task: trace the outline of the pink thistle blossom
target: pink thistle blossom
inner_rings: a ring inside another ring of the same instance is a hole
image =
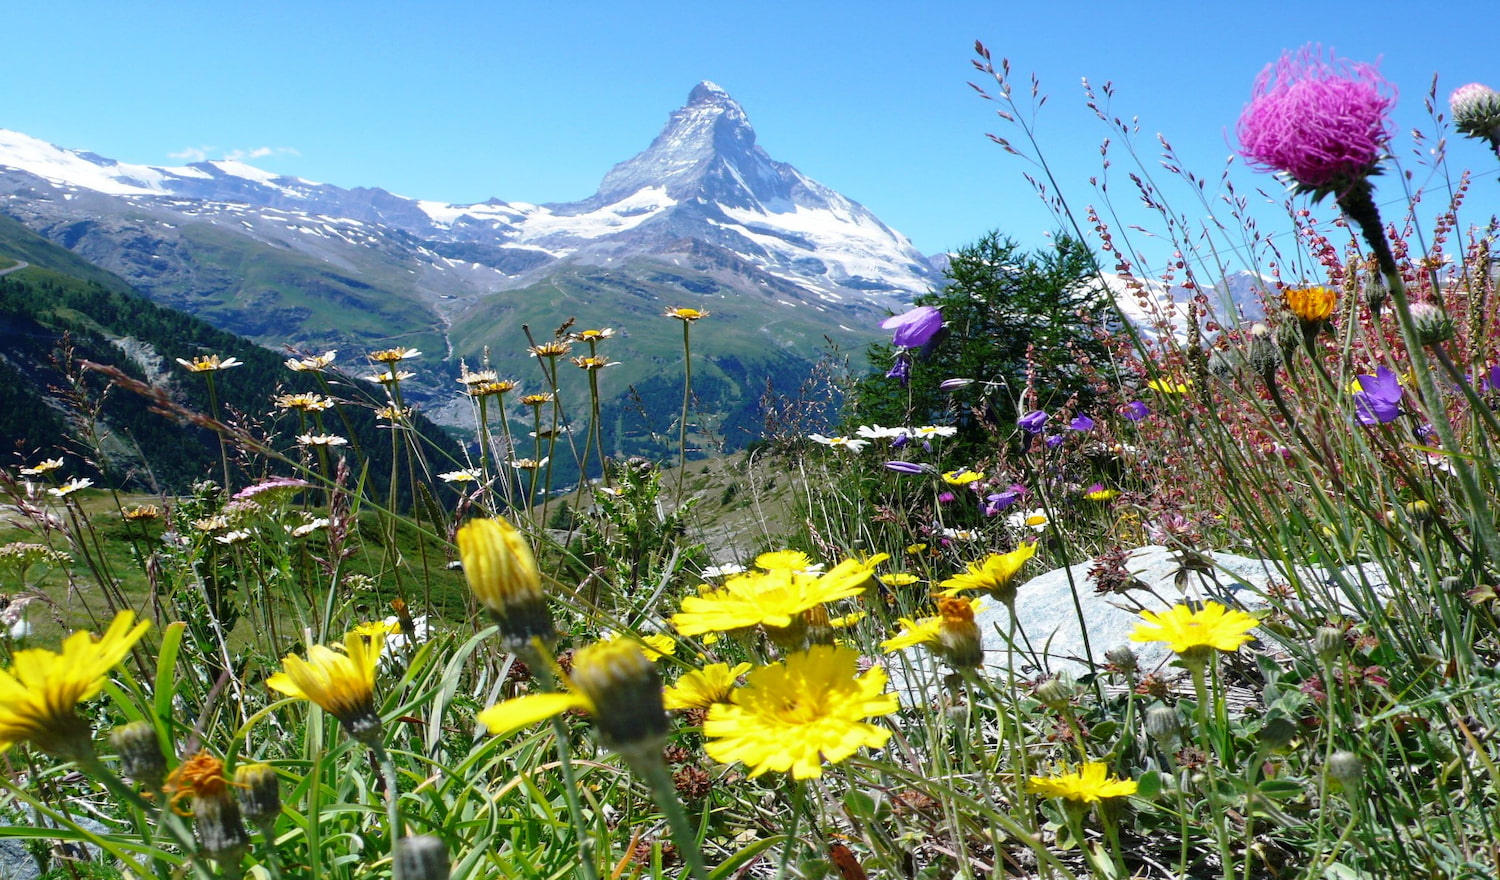
[[[1391,137],[1389,112],[1395,103],[1395,88],[1380,76],[1374,65],[1332,58],[1326,61],[1318,48],[1306,47],[1294,54],[1288,53],[1258,76],[1250,104],[1242,111],[1237,128],[1241,155],[1252,164],[1285,173],[1303,189],[1322,194],[1347,188],[1375,172]]]

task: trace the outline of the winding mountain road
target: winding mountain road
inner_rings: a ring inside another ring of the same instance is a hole
[[[0,269],[0,277],[1,277],[28,267],[30,265],[25,261],[18,261],[16,265],[5,269]]]

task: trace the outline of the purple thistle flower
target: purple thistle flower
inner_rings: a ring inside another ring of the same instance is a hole
[[[1045,411],[1037,410],[1026,414],[1019,419],[1017,423],[1018,427],[1030,434],[1039,434],[1050,417]]]
[[[920,306],[900,315],[894,316],[883,321],[880,326],[884,329],[894,330],[893,344],[899,347],[910,348],[921,348],[931,341],[944,326],[939,308],[928,306]]]
[[[1250,104],[1242,111],[1237,128],[1241,155],[1250,163],[1287,174],[1300,188],[1321,194],[1349,187],[1374,172],[1391,136],[1388,113],[1395,103],[1395,88],[1380,76],[1375,66],[1338,59],[1323,60],[1321,50],[1306,46],[1295,54],[1285,53],[1276,64],[1267,66],[1257,79]]]
[[[1150,408],[1142,401],[1136,400],[1125,405],[1122,410],[1123,417],[1131,421],[1137,422],[1142,420],[1151,414]]]
[[[1096,424],[1094,420],[1086,415],[1080,414],[1070,421],[1068,428],[1074,431],[1085,432],[1094,428]]]
[[[953,492],[945,491],[938,495],[937,499],[940,504],[950,504],[956,500],[956,496]]]
[[[1396,374],[1385,366],[1380,366],[1373,375],[1362,374],[1357,377],[1360,390],[1355,393],[1356,415],[1359,421],[1366,426],[1389,423],[1400,415],[1400,402],[1403,392]]]

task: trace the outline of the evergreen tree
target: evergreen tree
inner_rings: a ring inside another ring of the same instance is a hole
[[[946,285],[917,299],[915,304],[940,307],[945,331],[922,351],[913,353],[907,377],[883,372],[897,362],[897,354],[888,343],[870,347],[871,362],[883,370],[858,381],[846,411],[846,423],[894,425],[971,422],[971,408],[981,401],[986,418],[1002,426],[1014,423],[1030,369],[1035,376],[1036,398],[1026,402],[1027,407],[1053,408],[1076,394],[1084,408],[1092,395],[1081,365],[1087,362],[1104,368],[1109,354],[1097,335],[1119,325],[1108,292],[1096,277],[1096,261],[1081,240],[1058,234],[1053,246],[1028,252],[995,230],[955,253],[946,272]],[[939,388],[939,384],[957,377],[975,381],[956,393]]]

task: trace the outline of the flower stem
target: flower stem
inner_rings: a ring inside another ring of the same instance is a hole
[[[672,777],[659,749],[650,754],[626,757],[626,762],[648,785],[658,806],[666,816],[674,840],[688,867],[690,876],[697,880],[707,880],[707,873],[697,835],[677,794]]]

